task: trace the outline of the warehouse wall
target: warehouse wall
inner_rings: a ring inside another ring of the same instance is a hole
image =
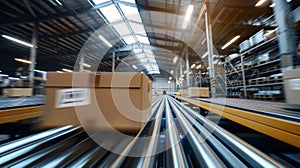
[[[152,89],[152,93],[155,94],[162,94],[164,90],[168,92],[174,91],[173,90],[174,86],[174,82],[173,80],[172,84],[168,84],[168,78],[160,77],[153,77]]]

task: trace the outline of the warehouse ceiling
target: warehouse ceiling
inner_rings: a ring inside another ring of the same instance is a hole
[[[130,66],[135,65],[134,70],[156,73],[162,69],[167,72],[176,68],[178,64],[173,63],[175,57],[185,58],[185,52],[189,51],[190,64],[207,64],[206,59],[201,59],[207,51],[205,29],[205,21],[204,6],[209,8],[209,17],[211,18],[213,42],[216,55],[227,55],[238,51],[238,44],[251,36],[261,29],[272,30],[276,28],[270,0],[260,7],[255,7],[256,0],[148,0],[44,0],[12,0],[8,1],[0,1],[0,34],[10,36],[26,42],[31,42],[34,26],[38,26],[37,60],[36,68],[41,70],[54,71],[64,68],[73,69],[77,58],[83,46],[92,34],[103,26],[109,26],[111,31],[101,35],[105,38],[115,37],[119,40],[114,42],[112,47],[106,52],[98,66],[99,71],[111,71],[112,59],[112,52],[116,50],[116,64]],[[0,56],[0,70],[4,73],[10,73],[20,66],[27,66],[22,63],[15,61],[14,58],[20,58],[28,60],[30,56],[30,48],[13,42],[1,37]],[[188,26],[184,29],[182,26],[187,8],[191,3],[195,6]],[[242,36],[234,43],[222,51],[222,46],[237,35]],[[97,45],[94,45],[95,52],[90,54],[90,58],[97,58]],[[293,8],[299,6],[299,1],[295,0],[291,2]],[[94,64],[93,59],[87,58],[87,64]],[[205,65],[200,68],[206,69]],[[140,30],[137,34],[136,28]],[[117,11],[119,16],[116,16]]]

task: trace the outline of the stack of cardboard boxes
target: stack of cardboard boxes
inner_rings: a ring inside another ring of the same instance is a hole
[[[299,100],[300,94],[300,69],[296,69],[292,70],[288,70],[284,72],[284,78],[285,92],[287,103],[292,104],[300,104],[300,98]]]
[[[110,131],[111,130],[115,130],[125,132],[137,132],[144,126],[151,114],[152,88],[152,83],[146,75],[139,73],[95,73],[75,72],[73,73],[48,73],[48,79],[45,86],[46,90],[46,108],[40,126],[45,128],[67,125],[81,125],[86,129]]]
[[[183,96],[188,96],[188,90],[179,90],[180,95]]]
[[[206,98],[210,97],[209,94],[210,94],[209,92],[209,88],[207,87],[192,87],[188,88],[188,96],[191,97],[201,97]]]
[[[32,96],[32,88],[5,88],[7,89],[3,89],[3,97],[23,97]]]

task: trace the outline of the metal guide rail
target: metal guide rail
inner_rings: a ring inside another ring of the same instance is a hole
[[[43,107],[43,106],[30,106],[28,107],[16,108],[14,109],[0,110],[0,124],[8,123],[23,120],[39,117],[42,115]]]
[[[0,101],[0,124],[9,123],[24,120],[38,117],[42,115],[43,108],[43,104],[45,104],[45,98],[42,96],[35,96],[31,97],[11,98],[1,98]]]
[[[300,148],[300,123],[299,121],[300,119],[296,114],[288,116],[287,113],[285,114],[277,112],[278,113],[273,112],[257,111],[247,109],[240,108],[233,106],[227,105],[226,101],[223,102],[223,104],[201,100],[193,99],[185,97],[179,96],[175,96],[175,98],[179,99],[192,104],[206,110],[214,113],[228,119],[255,130],[262,133],[298,148]],[[264,105],[269,106],[267,102]],[[262,105],[257,104],[258,107]],[[255,107],[255,104],[251,105]]]
[[[106,149],[94,142],[80,127],[66,126],[49,130],[23,138],[0,145],[0,167],[173,167],[171,168],[180,167],[282,167],[282,165],[263,153],[252,147],[230,133],[224,130],[169,96],[165,95],[157,98],[153,101],[152,116],[150,120],[140,132],[136,135],[132,141],[126,142],[119,139],[112,138],[111,142],[115,148],[121,148],[121,153],[117,154]],[[140,156],[133,156],[132,153],[138,153]]]

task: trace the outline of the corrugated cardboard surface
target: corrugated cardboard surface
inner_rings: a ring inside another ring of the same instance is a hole
[[[200,97],[200,92],[199,87],[191,87],[189,88],[188,89],[188,96],[191,97]]]
[[[48,72],[47,75],[47,80],[45,84],[45,87],[71,87],[69,86],[78,87],[88,87],[89,85],[89,73],[85,72],[78,72],[74,73],[70,72],[59,73],[55,72]]]
[[[300,69],[296,69],[294,70],[289,70],[284,72],[284,82],[285,92],[287,103],[292,104],[300,104]]]
[[[294,69],[292,70],[288,70],[283,72],[284,74],[284,78],[287,79],[296,78],[300,78],[300,69]]]
[[[59,82],[59,86],[55,86],[55,74],[52,74],[48,81],[51,85],[47,84],[46,87],[47,100],[45,112],[42,122],[42,127],[53,127],[70,124],[77,125],[83,124],[85,129],[86,128],[101,130],[108,130],[112,127],[123,132],[137,132],[143,127],[148,116],[150,116],[151,110],[151,89],[152,87],[148,77],[142,74],[135,73],[105,73],[89,74],[74,74],[78,77],[86,75],[89,76],[87,82],[86,88],[90,88],[90,104],[82,106],[61,108],[55,108],[57,90],[71,88],[72,85],[67,86],[71,81],[70,74],[67,74],[68,78],[63,78],[63,75],[59,74],[59,79],[68,81],[63,82]],[[81,82],[79,86],[84,86],[85,82]],[[77,116],[77,115],[80,117],[80,123]],[[116,75],[112,78],[112,74]]]
[[[180,95],[185,96],[189,95],[188,94],[188,90],[179,90],[180,94]]]
[[[142,78],[143,74],[137,73],[120,72],[116,73],[102,72],[98,73],[94,73],[90,74],[90,85],[93,87],[99,87],[112,88],[110,87],[119,88],[140,88],[142,83]]]
[[[199,88],[200,96],[201,97],[205,97],[206,98],[210,97],[210,95],[209,88],[207,87],[201,87]]]
[[[205,98],[210,97],[209,92],[209,88],[207,87],[192,87],[188,88],[188,96],[191,97],[203,97]]]
[[[19,97],[28,96],[32,96],[32,88],[6,88],[8,89],[3,89],[3,97]]]

